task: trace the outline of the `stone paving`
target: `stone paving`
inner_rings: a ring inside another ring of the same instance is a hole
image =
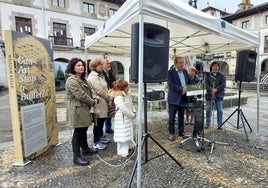
[[[257,135],[256,94],[246,92],[249,97],[247,105],[240,106],[254,133],[248,133],[249,139],[247,142],[245,138],[245,132],[243,128],[236,129],[236,115],[229,121],[235,125],[227,123],[223,126],[224,130],[222,132],[212,128],[204,132],[204,137],[211,141],[212,140],[216,142],[212,151],[211,144],[204,142],[203,149],[200,153],[197,151],[195,142],[191,140],[180,145],[181,138],[177,137],[175,142],[168,141],[167,124],[167,114],[165,110],[158,110],[148,111],[148,130],[157,141],[180,163],[185,167],[182,169],[167,155],[162,155],[163,151],[148,137],[148,151],[143,151],[143,163],[144,161],[144,153],[148,153],[149,161],[142,166],[142,176],[141,181],[142,187],[236,187],[268,187],[268,113],[266,109],[268,102],[266,94],[262,94],[260,100],[260,117],[259,132]],[[31,163],[23,167],[12,166],[14,157],[14,150],[12,144],[12,131],[4,127],[2,121],[0,132],[1,143],[0,150],[0,187],[127,187],[137,154],[136,152],[130,159],[121,158],[116,155],[116,144],[112,142],[108,146],[106,150],[100,151],[98,155],[88,157],[91,161],[91,165],[87,167],[75,166],[72,161],[71,143],[70,142],[72,130],[65,126],[65,109],[63,104],[58,104],[57,112],[60,131],[59,136],[61,145],[52,148],[37,158],[33,159]],[[3,114],[8,113],[8,101],[2,98],[0,107],[1,113],[1,117],[8,123],[8,116]],[[224,109],[224,119],[226,119],[237,107]],[[191,134],[192,130],[192,126],[186,125],[186,133]],[[131,187],[136,187],[137,180],[135,174]],[[89,131],[89,143],[92,143],[92,128]],[[219,142],[227,143],[230,145],[221,145]],[[111,139],[113,135],[108,135]]]

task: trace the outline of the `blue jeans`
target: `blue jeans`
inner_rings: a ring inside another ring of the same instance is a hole
[[[105,118],[105,131],[110,131],[112,128],[111,118]]]
[[[219,100],[215,100],[215,102],[214,111],[216,108],[217,112],[217,124],[219,127],[222,123],[223,110],[222,108],[223,104],[223,100],[221,99]],[[211,124],[211,116],[213,105],[212,107],[212,102],[211,100],[207,100],[206,103],[206,124]]]

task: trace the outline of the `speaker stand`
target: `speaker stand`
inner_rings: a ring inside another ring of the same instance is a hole
[[[145,162],[146,164],[149,160],[148,159],[148,138],[149,138],[163,150],[175,163],[179,165],[182,170],[184,168],[182,164],[175,159],[158,141],[154,138],[153,137],[149,132],[148,134],[147,119],[147,89],[146,82],[144,82],[144,128],[145,134],[143,135],[142,142],[142,146],[145,146]],[[134,165],[130,179],[130,180],[127,187],[130,188],[135,174],[135,172],[137,168],[138,161],[138,157],[137,157]],[[154,159],[163,155],[164,154],[161,154],[157,156],[151,159]]]
[[[247,131],[245,125],[247,125],[250,131],[251,134],[252,130],[252,129],[247,120],[241,108],[240,107],[241,91],[242,93],[241,87],[242,81],[240,81],[239,84],[239,91],[238,102],[238,106],[230,116],[218,127],[220,128],[227,122],[233,126],[236,127],[231,123],[227,121],[237,112],[237,123],[236,128],[239,129],[243,127],[245,134],[247,142],[248,140],[249,142]],[[242,123],[240,126],[240,118]]]

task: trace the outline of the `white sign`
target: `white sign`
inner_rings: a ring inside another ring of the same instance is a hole
[[[45,107],[44,103],[37,103],[39,104],[35,104],[21,107],[22,125],[23,132],[24,154],[26,157],[47,146],[46,128],[45,113]]]

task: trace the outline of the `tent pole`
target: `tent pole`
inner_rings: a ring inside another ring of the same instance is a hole
[[[138,157],[137,176],[137,188],[140,188],[141,186],[141,159],[142,141],[142,118],[143,110],[142,106],[143,92],[142,94],[143,88],[143,59],[144,53],[143,49],[144,45],[144,25],[143,14],[140,14],[139,17],[139,61],[138,78],[139,82],[138,80]]]
[[[259,57],[260,49],[260,44],[257,49],[257,57],[256,62],[257,60],[257,135],[259,135],[259,103],[260,99],[259,101],[260,95],[260,71],[261,73],[260,68],[261,70],[259,59],[260,61]],[[259,45],[261,41],[260,40],[261,40],[260,36],[260,32],[257,34],[259,34]]]
[[[86,75],[88,75],[88,62],[87,62],[87,47],[85,46],[85,63],[86,63]],[[86,35],[84,37],[86,39]],[[84,44],[85,45],[85,44]]]

